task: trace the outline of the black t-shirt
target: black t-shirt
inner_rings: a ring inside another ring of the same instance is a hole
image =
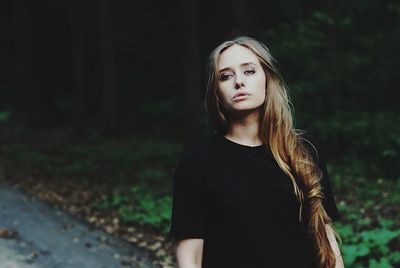
[[[204,239],[202,267],[209,268],[228,267],[232,268],[275,267],[312,267],[311,260],[305,238],[304,228],[299,222],[299,204],[294,193],[293,185],[290,179],[279,167],[269,150],[263,145],[253,147],[239,144],[226,138],[221,134],[215,134],[207,140],[193,148],[184,154],[176,166],[174,174],[172,215],[169,235],[176,240],[192,238],[200,238]],[[335,221],[340,217],[333,197],[325,164],[319,152],[314,150],[319,166],[323,173],[322,183],[324,196],[323,205],[329,216]],[[309,145],[310,150],[315,146]]]

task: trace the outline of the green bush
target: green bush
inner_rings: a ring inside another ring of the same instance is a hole
[[[108,209],[112,208],[117,211],[121,220],[126,224],[137,222],[151,226],[159,230],[165,234],[168,230],[171,211],[172,200],[170,195],[160,195],[142,185],[138,185],[131,187],[129,191],[116,190],[114,194],[106,199],[102,200],[102,201],[92,205],[94,207],[98,209]],[[124,187],[118,187],[122,189]]]
[[[380,222],[380,227],[371,229],[366,229],[358,231],[353,230],[352,225],[346,224],[337,224],[335,225],[342,239],[343,243],[341,249],[346,267],[379,267],[384,268],[397,267],[400,263],[400,253],[398,252],[391,251],[390,246],[393,242],[399,242],[400,229],[393,229],[394,221],[381,219]]]

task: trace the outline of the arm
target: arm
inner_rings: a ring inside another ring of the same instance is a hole
[[[339,248],[333,231],[330,225],[326,223],[325,227],[330,244],[333,250],[336,257],[336,263],[335,268],[344,268],[344,265],[341,253]]]
[[[179,268],[201,268],[202,266],[202,257],[204,240],[202,239],[183,239],[185,240],[180,240],[177,245],[176,252],[177,257],[178,265]]]

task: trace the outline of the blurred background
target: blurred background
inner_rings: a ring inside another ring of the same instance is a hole
[[[0,2],[0,55],[0,175],[2,180],[22,185],[31,192],[102,228],[112,226],[111,232],[119,235],[134,225],[141,233],[133,243],[152,250],[161,267],[174,264],[171,242],[165,237],[169,227],[173,169],[182,152],[209,136],[212,130],[206,123],[204,105],[207,54],[220,43],[237,35],[247,35],[258,39],[268,46],[287,82],[295,112],[296,126],[317,137],[326,158],[335,196],[343,220],[335,224],[343,240],[342,249],[347,267],[400,267],[399,217],[400,191],[400,124],[398,103],[400,54],[400,1],[348,0],[306,1],[302,0],[272,1],[250,0],[214,1],[208,0],[144,1],[70,0],[48,1],[9,0]],[[160,242],[157,247],[148,247],[155,241]]]

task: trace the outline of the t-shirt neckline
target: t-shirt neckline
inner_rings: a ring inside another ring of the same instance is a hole
[[[217,133],[217,135],[227,144],[231,144],[229,145],[234,146],[238,148],[249,150],[256,150],[265,147],[265,145],[264,144],[253,146],[241,144],[231,140],[227,138],[222,134],[221,133]]]

